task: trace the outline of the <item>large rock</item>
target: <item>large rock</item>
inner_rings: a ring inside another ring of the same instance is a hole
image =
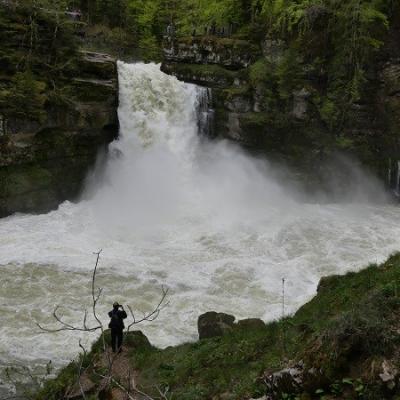
[[[302,360],[279,371],[273,372],[266,371],[261,379],[266,386],[267,399],[280,399],[285,394],[291,394],[300,393],[307,389],[313,393],[317,389],[322,381],[319,371],[314,368],[307,368]]]
[[[126,345],[133,349],[137,350],[138,349],[150,348],[151,344],[149,340],[145,334],[144,335],[142,331],[132,331],[128,333],[127,333],[125,337],[125,341]]]
[[[235,317],[231,315],[223,313],[212,312],[208,312],[201,315],[198,319],[198,327],[199,339],[203,339],[215,337],[222,336],[227,333],[231,332],[234,326]]]
[[[247,318],[249,319],[245,319],[238,321],[237,326],[241,328],[248,329],[253,329],[251,330],[258,329],[264,329],[267,327],[266,326],[265,322],[260,319],[256,318]]]

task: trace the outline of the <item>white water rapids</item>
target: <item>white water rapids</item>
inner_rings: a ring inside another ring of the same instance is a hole
[[[398,207],[387,204],[375,205],[353,201],[331,204],[307,203],[277,178],[277,171],[266,162],[250,157],[231,144],[223,141],[210,143],[197,135],[196,106],[202,90],[161,73],[157,64],[119,64],[121,138],[111,145],[111,154],[100,182],[89,183],[85,199],[77,204],[66,202],[56,211],[43,215],[16,215],[0,220],[0,363],[3,367],[12,364],[39,365],[50,359],[57,365],[64,364],[79,352],[78,340],[81,335],[66,332],[53,335],[40,334],[34,322],[52,325],[51,313],[56,305],[61,305],[60,313],[70,322],[79,325],[84,307],[90,307],[90,278],[95,259],[93,252],[103,248],[97,282],[104,290],[98,309],[106,323],[106,313],[115,300],[139,310],[148,309],[158,300],[161,285],[168,285],[170,305],[155,322],[141,327],[155,345],[165,346],[196,339],[196,319],[202,312],[213,310],[232,313],[239,318],[258,317],[268,320],[281,316],[281,279],[286,278],[287,311],[292,312],[314,295],[318,281],[322,276],[354,270],[371,262],[382,261],[391,253],[400,249],[400,213]],[[86,336],[87,343],[95,338]]]

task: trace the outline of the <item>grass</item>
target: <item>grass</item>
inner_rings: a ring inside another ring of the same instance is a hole
[[[306,366],[318,368],[323,379],[310,382],[301,398],[321,398],[326,394],[339,399],[345,391],[347,399],[357,398],[370,399],[384,398],[373,371],[386,358],[399,369],[400,333],[400,323],[398,317],[400,310],[400,253],[390,257],[386,262],[380,265],[371,265],[359,272],[325,278],[320,281],[317,295],[294,315],[265,325],[237,325],[230,333],[223,336],[180,345],[161,350],[152,346],[142,334],[129,334],[125,340],[129,350],[128,356],[133,367],[139,371],[139,385],[142,390],[155,397],[159,396],[156,388],[167,389],[169,398],[183,400],[228,399],[235,400],[262,397],[266,389],[260,377],[266,371],[276,371],[287,366],[289,360],[303,360]],[[49,382],[45,393],[60,392],[60,388],[71,378],[71,366],[63,370],[55,382]],[[100,352],[100,341],[93,346],[93,352]],[[38,396],[38,400],[55,398]],[[300,398],[293,394],[286,398]]]
[[[160,350],[154,348],[132,353],[132,362],[141,372],[141,385],[146,388],[156,385],[169,388],[174,397],[183,400],[210,399],[223,393],[230,399],[240,399],[254,397],[262,394],[265,389],[257,379],[265,370],[276,370],[284,366],[287,359],[304,359],[310,364],[319,364],[331,381],[351,375],[351,369],[360,362],[372,357],[388,357],[398,343],[398,334],[394,333],[398,324],[396,317],[400,307],[400,286],[400,255],[396,254],[381,266],[372,265],[360,272],[326,278],[321,281],[318,293],[311,301],[303,306],[294,316],[268,324],[264,329],[242,329],[238,327],[229,335]],[[356,374],[363,375],[363,371],[356,368]]]

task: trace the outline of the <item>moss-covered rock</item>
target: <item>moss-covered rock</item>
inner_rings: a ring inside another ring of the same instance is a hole
[[[226,69],[218,65],[209,65],[193,64],[169,62],[164,62],[161,68],[163,72],[175,76],[180,80],[198,84],[203,86],[224,88],[232,86],[236,82],[240,81],[242,73]]]
[[[3,67],[0,76],[0,217],[16,212],[44,212],[56,207],[62,200],[73,200],[78,196],[88,170],[94,163],[98,152],[118,134],[117,106],[118,102],[117,73],[116,60],[105,54],[78,50],[77,39],[74,35],[74,26],[62,16],[46,12],[31,5],[17,4],[14,8],[6,2],[0,4],[0,23],[3,27],[0,36],[2,47],[0,53],[0,63]],[[30,32],[32,19],[37,29],[32,38],[32,47],[28,46],[24,36]]]
[[[214,36],[198,36],[196,37],[190,37],[175,39],[170,38],[164,42],[164,57],[167,62],[176,62],[194,64],[216,64],[231,70],[245,68],[249,66],[257,57],[261,53],[261,49],[250,41],[228,38],[221,38]]]

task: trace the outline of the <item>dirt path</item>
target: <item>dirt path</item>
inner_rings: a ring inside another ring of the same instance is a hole
[[[106,352],[102,354],[98,360],[94,362],[93,368],[90,368],[83,373],[79,380],[66,398],[72,400],[82,398],[82,392],[86,394],[98,393],[99,399],[110,400],[150,400],[147,396],[138,392],[137,384],[139,375],[138,371],[132,368],[128,356],[128,350],[124,347],[121,353],[114,354],[109,347]],[[93,383],[93,370],[105,372],[99,372],[107,377],[101,378],[99,383]],[[110,380],[109,376],[111,376],[111,389],[106,389],[110,387]],[[108,373],[111,365],[111,374]]]

